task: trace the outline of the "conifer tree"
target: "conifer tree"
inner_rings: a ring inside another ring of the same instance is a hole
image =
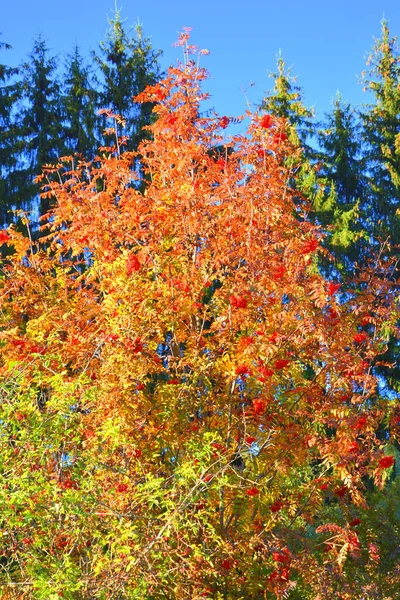
[[[400,240],[400,55],[397,38],[391,36],[387,20],[382,20],[381,39],[377,40],[367,63],[368,70],[364,73],[364,86],[373,93],[375,103],[367,107],[363,115],[365,138],[368,148],[368,170],[370,181],[370,192],[367,206],[369,218],[366,224],[371,242],[379,244],[388,239],[387,253],[400,258],[399,244]],[[392,337],[385,357],[386,365],[380,369],[391,388],[400,391],[400,343]],[[399,267],[393,271],[393,286],[398,280]]]
[[[313,212],[312,216],[315,221],[327,229],[326,233],[325,244],[332,251],[332,237],[338,234],[342,228],[341,213],[337,208],[337,200],[335,187],[328,180],[321,170],[321,163],[319,153],[307,142],[316,135],[316,124],[313,120],[313,111],[304,105],[302,88],[296,84],[296,80],[291,74],[291,70],[287,68],[280,52],[277,58],[277,72],[270,74],[274,81],[273,90],[267,92],[261,104],[262,109],[276,117],[285,119],[287,123],[287,130],[282,135],[288,135],[291,142],[299,148],[303,154],[303,160],[295,177],[292,182],[296,187],[301,195],[305,195],[309,200]],[[329,264],[325,262],[319,266],[328,272],[331,271]]]
[[[326,222],[334,221],[336,226],[330,241],[331,248],[340,262],[340,266],[345,269],[353,269],[355,259],[359,259],[363,244],[361,242],[363,229],[361,212],[367,191],[367,185],[365,173],[365,162],[362,150],[361,127],[354,110],[349,103],[345,103],[338,92],[333,104],[333,110],[327,115],[317,136],[319,147],[320,175],[326,178],[331,192],[335,192],[336,200],[333,206],[329,207],[324,216]],[[319,217],[322,219],[322,210]]]
[[[62,107],[63,111],[64,142],[66,149],[66,153],[78,153],[88,157],[92,156],[98,145],[95,135],[96,131],[96,111],[97,93],[92,83],[92,74],[89,67],[85,63],[77,45],[67,57],[63,85]]]
[[[17,73],[17,69],[9,66],[0,62],[0,222],[6,222],[8,218],[7,212],[11,205],[17,203],[16,198],[12,194],[13,189],[12,180],[12,173],[16,165],[15,142],[15,136],[13,120],[14,111],[17,99],[17,89],[14,77]],[[6,42],[0,42],[0,50],[6,50],[12,48]]]
[[[38,191],[38,186],[34,183],[34,179],[44,165],[56,160],[63,150],[60,85],[57,79],[57,62],[55,58],[50,56],[45,40],[40,34],[35,41],[28,60],[21,68],[21,89],[23,96],[23,101],[19,115],[18,125],[21,142],[19,158],[23,164],[20,170],[20,185],[17,193],[21,201],[33,209]],[[42,214],[48,210],[49,202],[42,200],[40,204],[40,210]]]
[[[338,197],[338,201],[342,204],[352,204],[365,193],[365,182],[362,175],[364,168],[360,145],[360,127],[354,110],[349,103],[344,101],[338,91],[334,100],[332,112],[326,115],[325,128],[319,132],[318,139],[320,145],[323,149],[324,169],[327,175],[335,185]]]
[[[396,37],[391,37],[387,21],[383,20],[382,25],[381,39],[377,40],[367,63],[368,68],[364,75],[364,83],[366,88],[373,93],[375,103],[366,107],[363,116],[365,136],[365,140],[368,146],[368,168],[371,184],[369,229],[371,234],[376,238],[390,238],[394,243],[400,239],[400,217],[399,213],[400,191],[400,55]]]
[[[136,25],[136,36],[132,38],[126,30],[119,10],[117,8],[114,18],[109,20],[110,26],[106,39],[100,43],[99,53],[93,53],[93,57],[100,70],[99,95],[100,107],[122,116],[126,124],[124,133],[128,136],[127,149],[137,148],[138,143],[145,137],[142,127],[150,124],[153,102],[142,105],[133,102],[133,98],[143,91],[147,85],[154,85],[161,77],[158,60],[160,53],[153,50],[150,40],[144,36],[141,25]],[[101,119],[101,129],[105,129],[106,121]]]
[[[295,129],[298,137],[305,149],[310,150],[306,143],[308,137],[313,134],[314,130],[313,117],[313,111],[305,106],[303,99],[303,95],[302,88],[296,84],[296,78],[291,75],[291,69],[287,67],[280,51],[277,57],[277,72],[269,74],[274,81],[274,85],[273,90],[267,92],[261,104],[261,108],[267,112],[281,118],[285,118]]]

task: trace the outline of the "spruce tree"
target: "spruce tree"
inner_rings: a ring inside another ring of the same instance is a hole
[[[322,171],[320,157],[315,147],[316,123],[313,119],[313,111],[304,105],[302,88],[297,85],[296,80],[291,74],[291,70],[287,68],[280,52],[277,58],[277,71],[269,75],[274,81],[273,89],[266,93],[260,108],[273,116],[286,119],[287,125],[287,134],[290,139],[303,153],[300,169],[293,182],[300,194],[306,196],[311,203],[313,214],[309,216],[316,222],[324,227],[327,235],[324,243],[332,251],[332,238],[342,226],[340,220],[341,212],[338,208],[337,196],[335,188]],[[330,263],[325,261],[319,265],[328,275],[332,270]]]
[[[348,102],[343,101],[339,92],[334,100],[332,112],[326,115],[324,129],[319,131],[318,136],[319,145],[324,151],[322,155],[324,162],[323,168],[329,178],[335,185],[338,197],[338,201],[342,204],[352,204],[365,193],[365,181],[363,177],[364,164],[361,146],[361,129],[355,111]]]
[[[18,92],[15,80],[18,70],[0,62],[0,224],[7,222],[10,218],[8,212],[12,206],[17,204],[17,200],[13,193],[13,173],[16,167],[16,156],[14,122],[14,116],[16,104],[18,97]],[[4,42],[0,42],[0,50],[6,50],[12,47]]]
[[[373,93],[374,104],[367,106],[363,113],[365,140],[368,147],[368,169],[371,185],[370,203],[369,210],[370,218],[368,224],[371,235],[378,240],[384,240],[389,238],[392,242],[400,242],[400,216],[399,212],[400,200],[400,56],[396,37],[391,37],[387,21],[383,20],[382,25],[381,39],[377,40],[367,63],[367,70],[364,74],[364,82],[366,89]]]
[[[291,69],[287,67],[280,51],[277,57],[277,71],[269,75],[274,81],[274,85],[272,90],[266,92],[260,108],[277,117],[285,118],[293,126],[302,145],[307,151],[311,150],[307,143],[308,137],[314,134],[313,111],[305,106],[303,99],[303,95],[302,88],[296,84],[296,78],[291,75]]]
[[[96,139],[96,124],[98,119],[96,115],[97,93],[92,83],[93,76],[88,65],[86,65],[78,47],[76,45],[72,52],[67,56],[64,73],[62,90],[63,136],[66,153],[78,153],[87,158],[91,158],[99,145],[99,140]]]
[[[325,177],[327,181],[327,189],[335,194],[335,202],[331,207],[325,206],[327,214],[323,215],[323,206],[320,207],[319,216],[327,223],[331,220],[335,225],[330,241],[330,247],[338,261],[337,265],[343,270],[353,270],[355,261],[359,259],[365,245],[364,241],[367,236],[364,231],[363,222],[365,218],[362,211],[367,193],[367,183],[365,173],[365,159],[362,148],[361,126],[356,112],[349,103],[343,101],[338,92],[333,104],[333,110],[326,115],[317,136],[319,148],[320,176]]]
[[[364,110],[363,116],[365,141],[368,148],[368,172],[370,183],[370,192],[368,202],[369,219],[366,224],[371,241],[377,245],[386,242],[383,246],[382,253],[400,258],[400,83],[400,55],[396,37],[391,36],[387,20],[382,20],[381,39],[377,40],[367,63],[367,69],[363,78],[366,89],[372,92],[375,102]],[[380,371],[385,376],[385,380],[392,390],[400,391],[400,345],[398,339],[391,337],[385,357],[386,366],[381,366]],[[398,285],[400,271],[398,267],[393,273],[393,285]]]
[[[45,41],[40,34],[35,41],[28,61],[21,66],[21,81],[22,101],[18,124],[21,142],[19,159],[23,163],[20,172],[20,185],[18,191],[19,198],[30,208],[36,208],[35,204],[39,188],[34,182],[34,178],[39,174],[43,165],[56,161],[64,149],[62,137],[62,120],[60,86],[57,77],[57,60],[50,55]],[[50,201],[42,199],[40,203],[40,213],[42,214],[48,210]]]
[[[136,96],[146,88],[146,86],[155,84],[161,77],[160,68],[158,60],[161,53],[153,50],[150,40],[144,36],[141,25],[136,25],[136,36],[132,37],[126,30],[119,10],[117,8],[114,19],[109,19],[110,27],[106,39],[99,44],[99,53],[93,52],[93,58],[100,71],[100,88],[99,97],[100,107],[109,109],[114,113],[122,116],[126,122],[124,134],[128,136],[127,149],[134,149],[145,135],[142,127],[151,123],[152,103],[139,104],[133,102],[132,98]],[[108,125],[104,117],[101,124],[103,129]]]

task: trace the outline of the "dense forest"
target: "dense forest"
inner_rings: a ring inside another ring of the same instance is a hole
[[[0,518],[0,597],[20,599],[201,599],[397,599],[400,585],[399,441],[400,435],[399,247],[400,239],[400,52],[385,20],[362,77],[372,103],[354,108],[338,94],[329,113],[319,122],[303,101],[303,93],[279,54],[272,87],[247,119],[246,134],[227,135],[235,118],[202,109],[205,53],[190,44],[188,29],[178,39],[186,60],[163,74],[159,55],[139,26],[131,36],[117,10],[106,38],[87,62],[76,45],[61,66],[40,35],[22,66],[7,65],[7,40],[0,44],[0,209],[1,213],[0,330],[0,498],[4,509]]]

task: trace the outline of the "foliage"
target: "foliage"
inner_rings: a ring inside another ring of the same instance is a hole
[[[317,271],[318,256],[326,257],[320,228],[309,220],[309,204],[295,185],[303,157],[301,148],[289,140],[287,122],[282,118],[252,113],[246,135],[225,139],[228,117],[201,117],[202,83],[207,74],[191,56],[195,52],[186,30],[179,39],[188,60],[139,96],[136,101],[155,104],[151,138],[142,142],[137,152],[122,152],[119,137],[92,163],[67,157],[41,175],[43,198],[56,202],[44,224],[47,235],[35,242],[12,227],[0,234],[13,253],[1,266],[1,471],[0,582],[15,598],[124,599],[355,598],[368,594],[366,577],[349,577],[349,572],[379,572],[385,594],[399,584],[397,557],[389,575],[368,550],[369,535],[359,535],[354,520],[366,509],[365,490],[373,482],[381,489],[393,470],[395,452],[374,434],[383,422],[394,440],[399,433],[399,413],[395,401],[381,401],[375,371],[399,314],[390,276],[391,263],[374,256],[347,294]],[[119,116],[109,113],[115,132],[124,124]],[[134,168],[140,154],[141,164],[135,176]],[[225,146],[225,156],[212,149]]]

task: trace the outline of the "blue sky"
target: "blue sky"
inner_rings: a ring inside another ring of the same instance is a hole
[[[132,0],[117,0],[127,27],[141,21],[155,48],[163,49],[162,66],[166,67],[181,58],[180,49],[172,46],[183,26],[193,27],[192,42],[210,51],[210,55],[203,58],[203,65],[210,71],[211,77],[204,88],[212,95],[211,105],[221,114],[232,116],[242,114],[246,109],[245,89],[250,103],[258,103],[272,83],[267,74],[275,68],[277,54],[280,48],[286,63],[304,90],[306,105],[315,107],[318,115],[328,110],[337,89],[350,103],[359,104],[367,100],[358,81],[375,38],[380,36],[380,21],[385,15],[393,35],[400,34],[400,2],[396,0],[249,0],[235,4],[235,0],[205,0],[198,2],[175,0],[151,0],[147,2]],[[13,51],[1,55],[2,62],[16,64],[27,57],[34,38],[41,32],[53,53],[63,57],[77,41],[85,55],[96,48],[108,29],[107,17],[113,16],[114,0],[70,0],[64,3],[52,0],[14,0],[3,3],[0,22],[1,40],[12,45]]]

